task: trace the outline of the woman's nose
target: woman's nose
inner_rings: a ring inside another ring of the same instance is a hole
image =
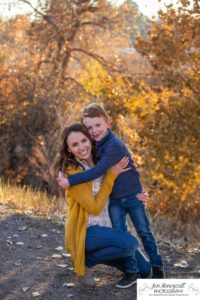
[[[84,145],[80,145],[80,150],[84,150],[85,149],[85,145],[83,144]]]

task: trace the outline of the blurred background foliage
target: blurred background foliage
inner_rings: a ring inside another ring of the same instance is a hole
[[[51,171],[52,163],[58,150],[61,131],[69,123],[80,118],[81,109],[90,102],[103,103],[109,112],[112,119],[112,128],[125,142],[132,152],[144,186],[151,196],[149,206],[154,215],[175,221],[183,229],[189,224],[199,224],[200,208],[200,166],[199,162],[200,156],[199,126],[200,122],[200,50],[200,21],[199,16],[200,10],[199,1],[178,0],[178,9],[168,4],[166,12],[160,11],[158,20],[150,20],[139,12],[138,7],[133,1],[127,0],[118,7],[105,0],[47,0],[38,2],[38,6],[33,8],[34,17],[30,15],[17,16],[11,19],[0,21],[0,142],[1,146],[0,161],[0,176],[4,182],[27,186],[56,195],[59,191]],[[29,0],[17,0],[21,2],[31,5]]]

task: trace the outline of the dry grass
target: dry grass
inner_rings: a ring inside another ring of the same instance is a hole
[[[6,183],[1,183],[0,188],[0,203],[13,208],[21,212],[25,212],[30,211],[40,216],[50,216],[54,218],[59,220],[65,218],[67,214],[67,205],[63,196],[59,198],[54,196],[52,197],[48,196],[47,193],[31,189],[30,187],[21,187],[17,185]],[[171,220],[166,216],[159,216],[159,214],[151,215],[151,223],[152,227],[157,239],[164,242],[169,241],[178,244],[188,246],[199,244],[200,236],[200,228],[199,223],[195,224],[192,222],[183,224],[179,221]],[[132,229],[133,227],[129,219],[129,224]]]
[[[53,196],[48,196],[47,193],[35,190],[29,187],[22,187],[17,185],[6,183],[1,182],[0,189],[0,203],[16,209],[21,212],[25,212],[30,211],[39,215],[44,216],[53,215],[60,218],[65,217],[67,212],[67,205],[64,198],[60,198]]]
[[[149,219],[150,219],[151,227],[155,235],[157,241],[159,241],[162,243],[166,243],[172,245],[176,247],[187,248],[197,247],[200,248],[200,224],[199,222],[195,224],[192,220],[190,222],[184,223],[178,220],[171,219],[167,216],[159,214],[152,214],[151,212]],[[128,218],[128,223],[132,233],[139,239],[135,230],[129,217]]]

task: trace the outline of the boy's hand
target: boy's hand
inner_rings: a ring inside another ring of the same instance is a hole
[[[66,179],[61,171],[59,171],[58,174],[57,181],[59,186],[64,189],[67,190],[69,187],[70,186],[67,177]]]
[[[149,199],[149,194],[145,192],[141,192],[143,193],[138,193],[136,196],[137,198],[145,204]]]

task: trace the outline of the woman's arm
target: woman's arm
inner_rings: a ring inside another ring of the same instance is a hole
[[[76,201],[89,213],[94,215],[98,215],[104,206],[112,190],[113,186],[115,180],[118,175],[129,170],[128,165],[129,161],[129,157],[123,157],[119,162],[110,168],[105,177],[101,185],[101,187],[99,191],[96,196],[96,197],[93,196],[91,183],[88,183],[80,184],[70,188],[68,192],[69,196],[71,194],[72,198]]]
[[[98,215],[104,206],[112,190],[114,182],[118,174],[115,173],[111,171],[108,171],[102,183],[99,191],[94,198],[92,192],[91,183],[86,183],[75,185],[77,186],[70,187],[67,193],[70,197],[70,195],[86,210],[89,214]]]

